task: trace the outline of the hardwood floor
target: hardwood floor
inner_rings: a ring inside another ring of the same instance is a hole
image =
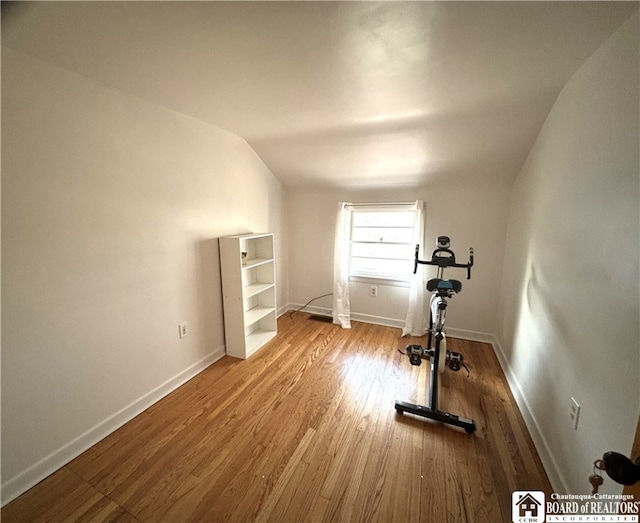
[[[280,317],[278,337],[248,361],[225,357],[1,510],[2,522],[22,521],[259,522],[502,522],[511,522],[511,492],[515,490],[542,490],[549,494],[551,487],[490,344],[449,339],[448,349],[462,352],[471,369],[471,376],[446,370],[441,376],[440,407],[476,420],[478,428],[472,436],[459,429],[409,415],[396,415],[394,400],[426,403],[428,360],[416,368],[397,349],[422,339],[402,338],[398,329],[353,322],[351,331],[310,319],[304,313]]]

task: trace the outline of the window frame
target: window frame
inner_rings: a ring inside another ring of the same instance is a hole
[[[349,204],[350,217],[349,234],[348,241],[349,247],[348,278],[350,282],[376,283],[393,286],[408,287],[411,279],[411,274],[408,270],[406,276],[401,276],[397,273],[387,273],[381,272],[370,274],[352,269],[353,251],[353,243],[363,244],[368,243],[371,245],[397,245],[406,246],[408,252],[411,252],[411,256],[406,258],[389,258],[409,262],[413,260],[415,231],[416,225],[415,221],[416,205],[414,202],[399,202],[393,203]],[[388,227],[391,229],[410,229],[411,242],[373,242],[354,241],[354,215],[357,213],[363,214],[369,212],[386,212],[390,213],[399,212],[409,212],[413,213],[411,227]],[[368,258],[365,256],[356,256],[359,258]],[[370,257],[370,259],[375,259],[375,257]]]

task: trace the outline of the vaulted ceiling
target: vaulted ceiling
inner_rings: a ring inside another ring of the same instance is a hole
[[[576,70],[639,6],[634,2],[317,2],[43,2],[3,3],[2,44],[117,89],[215,125],[243,137],[286,186],[376,187],[394,185],[415,185],[443,177],[507,182],[516,176],[560,90]]]

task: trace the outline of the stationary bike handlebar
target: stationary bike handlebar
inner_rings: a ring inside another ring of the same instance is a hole
[[[432,258],[428,261],[419,259],[419,244],[417,244],[415,249],[414,268],[414,275],[417,271],[418,264],[428,265],[432,265],[444,268],[454,267],[467,269],[467,279],[471,279],[471,269],[474,263],[474,250],[471,246],[469,250],[469,261],[465,264],[456,263],[455,257],[455,253],[451,250],[447,248],[438,248],[432,252]],[[444,253],[448,256],[440,256],[441,253]]]

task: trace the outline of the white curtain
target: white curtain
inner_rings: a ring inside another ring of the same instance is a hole
[[[417,269],[416,274],[412,274],[410,284],[408,309],[404,327],[402,331],[402,336],[410,335],[415,336],[424,336],[428,327],[428,322],[425,310],[425,285],[423,275],[423,265],[419,264]],[[413,244],[419,244],[424,254],[424,201],[415,201],[416,208],[414,219],[414,233]]]
[[[350,211],[347,203],[341,201],[338,205],[336,224],[334,251],[334,274],[333,297],[333,323],[341,325],[344,328],[351,328],[350,319],[349,282],[348,275],[349,253]]]

